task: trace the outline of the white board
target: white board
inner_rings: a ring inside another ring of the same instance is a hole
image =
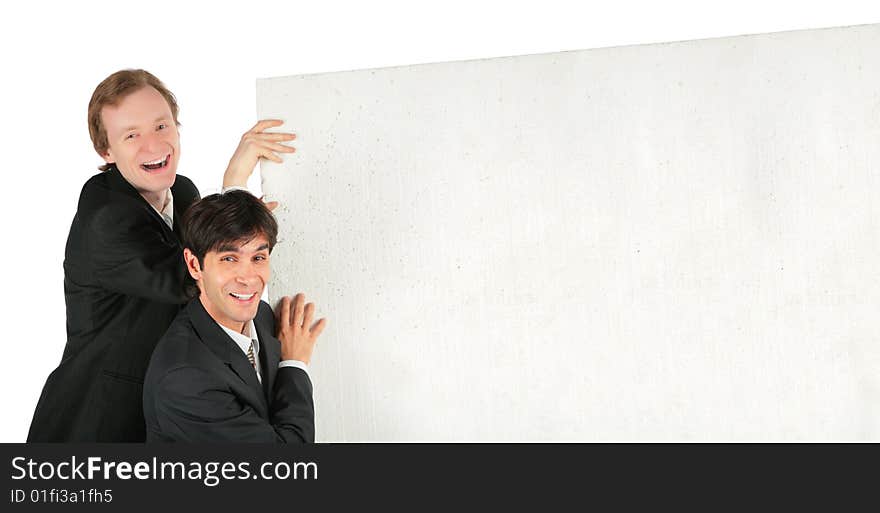
[[[257,81],[258,117],[283,119],[297,137],[297,153],[262,167],[264,193],[278,201],[282,240],[273,253],[272,297],[303,291],[330,320],[312,361],[319,441],[875,440],[880,439],[880,295],[878,201],[880,163],[880,25],[854,27],[265,79]]]

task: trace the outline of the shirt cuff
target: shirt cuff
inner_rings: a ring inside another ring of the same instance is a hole
[[[248,192],[250,192],[248,188],[247,187],[240,186],[234,185],[230,186],[222,187],[221,194],[224,193],[235,190],[240,190]]]
[[[284,360],[279,362],[279,369],[285,367],[293,367],[301,369],[306,373],[310,381],[311,379],[307,364],[301,361],[297,360]]]

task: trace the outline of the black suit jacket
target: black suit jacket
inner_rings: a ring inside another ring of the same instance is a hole
[[[28,436],[28,442],[142,442],[146,438],[141,404],[143,379],[153,348],[187,299],[184,290],[185,281],[189,279],[182,256],[179,224],[186,209],[199,198],[198,190],[188,178],[178,175],[171,189],[174,203],[174,230],[170,229],[161,217],[114,167],[87,180],[82,190],[67,242],[64,264],[64,286],[67,314],[67,341],[60,365],[48,377],[36,408]]]
[[[199,298],[195,298],[181,311],[155,349],[144,382],[144,411],[147,424],[147,441],[165,442],[176,441],[199,442],[279,442],[314,443],[314,412],[311,383],[306,372],[298,368],[286,367],[279,369],[280,343],[275,336],[274,315],[269,305],[261,301],[254,322],[260,343],[259,356],[263,373],[261,386],[254,369],[241,349],[205,310]]]

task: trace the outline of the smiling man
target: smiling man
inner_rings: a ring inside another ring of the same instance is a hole
[[[96,88],[88,105],[88,126],[94,149],[103,160],[100,173],[90,178],[83,186],[65,249],[64,280],[68,337],[60,365],[49,375],[39,400],[28,435],[28,442],[143,442],[146,437],[142,406],[142,381],[154,346],[187,300],[185,286],[188,275],[182,258],[181,219],[187,208],[200,197],[191,180],[177,174],[180,151],[178,105],[173,94],[155,76],[143,70],[122,70],[107,77]],[[266,128],[282,124],[278,121],[264,120],[244,134],[223,177],[224,186],[243,186],[260,158],[282,161],[277,152],[293,152],[293,148],[279,144],[293,139],[293,134],[263,133]]]
[[[145,87],[123,98],[117,105],[107,105],[103,107],[101,115],[109,142],[102,156],[107,163],[106,170],[115,167],[126,181],[157,211],[162,212],[171,200],[170,188],[175,184],[177,163],[179,158],[179,138],[176,119],[169,102],[161,92],[153,87]]]
[[[260,201],[245,191],[234,190],[222,194],[209,196],[196,203],[185,215],[184,256],[188,271],[197,284],[198,294],[176,318],[155,349],[144,381],[144,407],[148,441],[227,442],[282,442],[309,443],[314,441],[314,411],[308,367],[316,341],[327,322],[324,318],[312,323],[316,307],[299,294],[292,300],[287,296],[279,306],[277,321],[271,309],[260,297],[270,277],[270,254],[276,242],[277,224],[271,213]]]

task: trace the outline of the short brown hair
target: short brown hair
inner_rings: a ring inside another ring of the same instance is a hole
[[[234,189],[223,193],[206,196],[188,208],[182,219],[182,239],[183,247],[188,248],[197,258],[203,266],[205,254],[227,244],[245,243],[260,235],[266,236],[270,252],[277,242],[278,226],[274,216],[261,200],[247,191]]]
[[[162,95],[170,107],[175,124],[179,126],[178,116],[179,108],[175,97],[157,77],[142,69],[126,69],[115,72],[103,80],[95,89],[89,103],[88,110],[88,124],[90,136],[94,148],[99,155],[104,156],[109,148],[108,136],[101,117],[102,109],[106,106],[116,106],[127,96],[140,90],[145,87],[152,87]],[[100,170],[105,171],[110,168],[109,164],[99,166]]]

